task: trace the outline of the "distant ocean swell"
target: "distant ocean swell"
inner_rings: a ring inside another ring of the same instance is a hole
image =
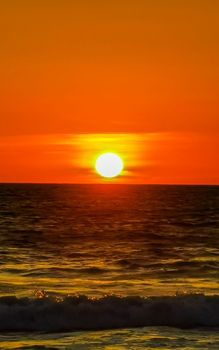
[[[42,298],[17,298],[13,296],[0,297],[0,331],[53,331],[51,332],[82,330],[94,330],[151,326],[165,326],[183,328],[208,327],[219,327],[219,295],[207,296],[199,294],[162,297],[153,297],[149,298],[108,296],[97,299],[89,298],[83,295],[79,296],[59,298],[42,296]]]

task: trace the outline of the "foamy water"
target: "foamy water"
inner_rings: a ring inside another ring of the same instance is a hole
[[[97,335],[96,348],[103,348],[102,338],[106,347],[122,349],[127,348],[139,349],[153,345],[148,329],[153,329],[155,339],[159,338],[159,332],[165,333],[157,343],[157,348],[207,348],[199,343],[192,342],[192,332],[198,332],[199,327],[207,330],[215,340],[206,347],[213,350],[218,341],[216,329],[219,325],[218,277],[219,259],[219,187],[213,186],[127,186],[25,185],[0,185],[0,250],[0,327],[2,344],[8,348],[40,345],[54,348],[91,349],[96,347],[91,343],[95,337],[91,330]],[[193,328],[185,334],[185,343],[181,342],[182,328]],[[173,339],[173,334],[179,334],[179,346],[167,339]],[[61,336],[48,335],[36,332],[58,332]],[[22,343],[16,332],[25,332]],[[118,329],[118,338],[116,332],[109,329]],[[67,331],[74,334],[62,335]],[[76,343],[69,343],[74,338]],[[32,336],[27,332],[34,332]]]

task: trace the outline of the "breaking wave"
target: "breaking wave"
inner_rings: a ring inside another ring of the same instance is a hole
[[[204,327],[219,327],[219,296],[191,295],[189,295],[182,295],[162,297],[152,297],[148,298],[138,297],[131,297],[107,296],[100,298],[89,298],[83,295],[75,296],[67,296],[63,298],[59,298],[43,295],[39,298],[17,298],[13,296],[0,297],[0,331],[39,331],[52,332],[82,330],[95,330],[134,327],[155,326],[166,326],[183,328]]]

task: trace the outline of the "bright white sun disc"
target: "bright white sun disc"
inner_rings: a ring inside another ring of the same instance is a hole
[[[98,174],[102,176],[107,178],[111,178],[115,177],[119,175],[123,169],[123,162],[122,160],[117,154],[113,153],[104,153],[97,158],[95,165],[96,170]]]

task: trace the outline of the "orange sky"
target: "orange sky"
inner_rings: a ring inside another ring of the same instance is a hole
[[[142,0],[131,1],[127,0],[85,0],[76,1],[64,0],[9,0],[0,2],[0,137],[0,182],[98,182],[102,180],[94,174],[91,162],[95,157],[97,149],[105,150],[101,138],[103,133],[106,141],[112,134],[115,148],[122,147],[126,163],[126,171],[123,177],[115,181],[138,183],[219,183],[219,159],[218,155],[219,123],[219,44],[219,28],[218,24],[219,2],[214,0],[156,0],[152,1]],[[85,154],[89,159],[84,161]]]

